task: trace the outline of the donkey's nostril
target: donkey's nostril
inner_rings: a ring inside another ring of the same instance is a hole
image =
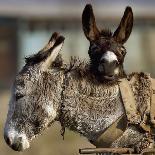
[[[12,149],[16,151],[21,151],[22,149],[22,145],[20,143],[16,143],[12,145]]]
[[[11,138],[5,135],[4,134],[4,138],[7,144],[10,146],[12,145],[12,141]]]
[[[23,149],[22,144],[22,139],[23,141],[22,137],[15,138],[13,141],[10,137],[6,136],[4,136],[6,142],[13,150],[17,151],[21,151]]]
[[[18,151],[22,151],[26,149],[27,148],[29,148],[30,144],[29,146],[29,141],[25,133],[19,133],[13,129],[11,130],[12,129],[8,129],[6,130],[5,130],[4,134],[4,138],[6,142],[13,150]]]

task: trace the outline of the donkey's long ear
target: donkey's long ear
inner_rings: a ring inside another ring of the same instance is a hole
[[[47,50],[46,47],[45,45],[45,51],[46,53],[46,49],[48,52],[47,56],[45,60],[42,64],[42,69],[46,70],[47,69],[48,69],[55,60],[62,48],[64,41],[65,38],[62,36],[58,36],[60,35],[56,33],[54,34],[53,34],[48,44],[47,43]]]
[[[96,25],[95,18],[92,7],[90,4],[87,4],[84,9],[82,16],[82,20],[83,30],[85,35],[89,41],[91,41],[97,39],[97,38],[99,35],[99,31]]]
[[[59,35],[59,34],[55,32],[51,37],[49,41],[42,50],[41,49],[38,53],[27,58],[26,59],[26,63],[29,64],[33,65],[38,63],[42,63],[42,65],[41,65],[43,69],[45,69],[49,68],[56,58],[62,48],[63,44],[65,38],[64,37]]]
[[[113,36],[116,41],[123,44],[124,43],[127,41],[131,33],[133,25],[133,15],[132,8],[128,6],[126,9],[122,18],[119,26],[116,31],[115,31]]]

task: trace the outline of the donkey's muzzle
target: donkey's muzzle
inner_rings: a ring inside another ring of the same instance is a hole
[[[4,133],[4,138],[6,142],[13,150],[18,151],[22,151],[29,147],[29,143],[25,135],[26,134],[20,134],[13,132],[14,133],[9,134],[11,133]]]
[[[114,60],[111,62],[107,61],[106,59],[102,59],[102,60],[99,65],[98,69],[100,72],[101,73],[105,76],[112,77],[117,73],[115,71],[118,66],[118,62],[115,60]]]

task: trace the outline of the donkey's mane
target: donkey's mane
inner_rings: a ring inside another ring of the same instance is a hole
[[[69,62],[70,63],[65,63],[64,64],[61,53],[60,55],[59,53],[55,60],[51,65],[51,69],[53,68],[57,68],[66,72],[73,72],[77,74],[77,78],[85,78],[93,83],[95,83],[116,84],[118,81],[118,79],[111,81],[107,80],[100,76],[95,74],[94,69],[93,71],[91,64],[92,66],[91,61],[88,61],[84,59],[82,61],[79,57],[71,56]],[[45,54],[42,54],[42,52],[40,52],[32,55],[28,57],[25,57],[25,63],[28,65],[34,65],[39,63],[47,59],[47,55],[46,51]],[[104,37],[108,37],[109,36],[113,34],[109,31],[111,30],[104,30],[100,33],[104,34]],[[120,76],[120,78],[123,77],[124,75],[123,73],[123,76]]]
[[[90,64],[89,62],[85,60],[82,60],[78,57],[74,57],[76,56],[72,57],[71,55],[69,62],[70,63],[64,63],[62,57],[61,53],[60,55],[59,53],[55,60],[51,65],[51,70],[54,66],[54,68],[58,68],[62,70],[65,70],[66,72],[76,70],[77,74],[78,72],[80,77],[85,76],[89,74],[91,75],[93,74],[90,74]],[[31,55],[27,57],[25,57],[25,63],[29,65],[32,65],[40,63],[40,62],[45,60],[47,56],[45,55],[47,54],[42,54],[40,51],[39,53]]]
[[[71,56],[70,61],[68,65],[66,65],[66,68],[70,71],[71,70],[75,70],[79,72],[79,74],[80,72],[82,76],[84,74],[87,73],[87,74],[90,73],[90,66],[89,68],[90,64],[88,61],[84,60],[80,60],[80,58],[78,57],[72,57]]]
[[[91,84],[95,83],[93,84],[99,84],[112,85],[117,83],[118,81],[118,79],[110,81],[111,80],[107,80],[102,77],[98,75],[94,74],[91,68],[91,62],[88,61],[84,59],[85,60],[82,60],[78,57],[71,57],[69,62],[70,63],[66,64],[62,62],[63,65],[61,66],[56,66],[60,69],[65,70],[65,72],[74,72],[76,74],[76,78],[80,79],[84,79],[83,78],[88,80]],[[53,63],[57,63],[57,59],[56,61]],[[53,68],[53,65],[52,66]]]
[[[25,62],[26,64],[30,64],[33,65],[38,63],[46,59],[48,55],[47,55],[46,51],[45,53],[39,52],[36,54],[35,54],[28,56],[25,57]]]

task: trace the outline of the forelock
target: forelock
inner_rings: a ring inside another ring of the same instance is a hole
[[[111,30],[107,29],[103,29],[102,31],[101,29],[100,35],[104,37],[112,37],[112,33]]]

